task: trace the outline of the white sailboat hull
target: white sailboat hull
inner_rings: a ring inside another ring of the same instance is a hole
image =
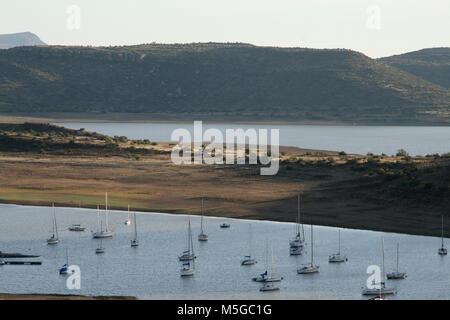
[[[201,241],[208,241],[208,236],[206,234],[202,233],[198,235],[198,240]]]
[[[336,254],[329,256],[329,260],[328,258],[329,263],[338,263],[345,262],[347,261],[347,257],[343,255],[337,254]]]
[[[113,236],[115,234],[111,231],[99,231],[101,232],[96,232],[92,234],[93,238],[108,238]]]
[[[303,251],[303,247],[291,247],[289,251],[290,251],[290,255],[301,255]]]
[[[59,239],[55,239],[52,238],[48,239],[47,240],[47,244],[50,245],[55,245],[59,243]]]
[[[371,289],[365,288],[367,289],[363,289],[362,294],[365,295],[377,295],[377,296],[381,294],[381,295],[396,294],[396,292],[397,292],[395,288],[382,288],[381,290],[379,289]]]
[[[299,269],[297,271],[298,274],[309,274],[318,273],[320,269],[320,266],[315,266],[311,265],[313,266],[306,266]]]
[[[241,261],[241,265],[245,266],[257,264],[257,261],[255,259],[249,258],[251,259],[245,259]]]
[[[180,272],[180,276],[184,277],[189,276],[193,276],[195,274],[195,270],[191,269],[192,270],[181,270]]]
[[[393,273],[388,273],[387,275],[387,279],[393,280],[404,279],[408,276],[407,275],[405,272],[391,272]]]
[[[272,284],[265,284],[264,286],[260,288],[260,291],[263,292],[272,291],[276,291],[280,289],[279,287]]]

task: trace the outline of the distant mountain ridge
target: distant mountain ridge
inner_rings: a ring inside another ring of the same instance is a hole
[[[133,46],[107,47],[78,47],[62,46],[24,47],[0,50],[0,113],[44,113],[51,112],[92,114],[129,113],[170,116],[175,115],[182,119],[208,117],[214,119],[225,116],[241,120],[245,119],[301,121],[342,121],[354,123],[450,123],[450,90],[424,80],[414,75],[352,50],[262,47],[239,43],[195,43],[191,44],[149,44]]]
[[[450,90],[450,47],[443,47],[439,48],[430,48],[393,56],[378,59],[383,62],[400,69],[411,73],[428,81],[435,83],[444,87]]]
[[[6,49],[15,47],[20,46],[27,46],[46,45],[38,36],[30,32],[21,32],[23,33],[4,34],[0,34],[0,49]]]

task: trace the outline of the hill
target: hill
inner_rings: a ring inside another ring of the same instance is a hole
[[[23,46],[27,46],[46,45],[38,36],[30,32],[22,32],[24,33],[4,34],[0,34],[0,49],[6,49],[14,47]]]
[[[449,89],[450,87],[450,47],[445,48],[431,48],[383,58],[379,59],[379,61],[386,63],[392,66],[413,74],[419,77]]]
[[[53,112],[82,114],[88,118],[92,115],[116,113],[133,113],[147,117],[176,117],[186,120],[196,117],[202,119],[218,119],[224,116],[233,119],[307,121],[339,121],[357,123],[450,123],[450,91],[442,87],[354,51],[339,49],[323,49],[260,47],[243,44],[201,43],[173,45],[156,44],[116,47],[69,47],[57,46],[35,47],[20,47],[0,51],[0,113],[46,113]]]

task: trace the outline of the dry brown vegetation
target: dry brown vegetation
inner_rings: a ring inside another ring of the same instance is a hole
[[[147,141],[130,141],[122,137],[111,138],[86,132],[66,129],[59,133],[40,132],[21,129],[16,131],[0,127],[0,139],[20,142],[16,148],[0,148],[0,201],[10,203],[48,205],[53,201],[57,205],[92,207],[103,203],[104,192],[108,191],[111,207],[115,209],[125,209],[129,203],[135,210],[177,213],[200,214],[200,197],[205,197],[205,215],[253,219],[264,219],[282,221],[295,221],[297,193],[302,192],[302,210],[305,223],[421,234],[440,234],[440,214],[449,214],[450,200],[448,187],[450,179],[450,158],[446,155],[434,155],[421,157],[366,155],[349,155],[337,152],[306,150],[289,147],[281,147],[280,171],[274,176],[260,176],[260,165],[174,165],[170,159],[171,144],[163,143],[153,144]]]

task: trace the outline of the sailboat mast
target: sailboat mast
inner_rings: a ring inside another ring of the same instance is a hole
[[[338,253],[340,256],[340,228],[338,231]]]
[[[252,254],[252,227],[250,223],[249,228],[249,255],[251,258]]]
[[[444,243],[443,239],[444,241],[443,234],[443,214],[441,217],[441,247],[444,248]]]
[[[203,234],[203,222],[204,206],[204,201],[202,197],[201,206],[201,234]]]
[[[382,280],[382,284],[380,284],[380,286],[383,285],[384,287],[386,279],[385,270],[385,266],[384,249],[384,238],[382,238],[382,266],[383,270],[382,271],[382,275],[383,279]]]
[[[136,241],[137,237],[137,223],[136,216],[136,212],[134,212],[134,231],[135,235],[134,238]]]
[[[99,206],[97,203],[97,231],[100,231],[100,217],[99,210]]]
[[[105,196],[105,207],[106,223],[106,231],[108,231],[108,196],[106,191]]]
[[[192,254],[192,260],[193,268],[195,268],[195,258],[193,244],[191,228],[191,224],[189,219],[189,232],[188,230],[189,238],[189,244],[190,248],[189,249],[189,253]]]
[[[313,226],[311,223],[311,266],[313,266]]]
[[[399,243],[397,243],[397,274],[399,270]]]
[[[56,223],[55,212],[54,203],[52,203],[52,216],[53,224],[52,222],[53,226],[53,233],[56,237],[57,235],[56,227]]]
[[[272,261],[271,268],[271,277],[273,277],[274,273],[274,259],[273,250],[273,246],[271,246]]]

